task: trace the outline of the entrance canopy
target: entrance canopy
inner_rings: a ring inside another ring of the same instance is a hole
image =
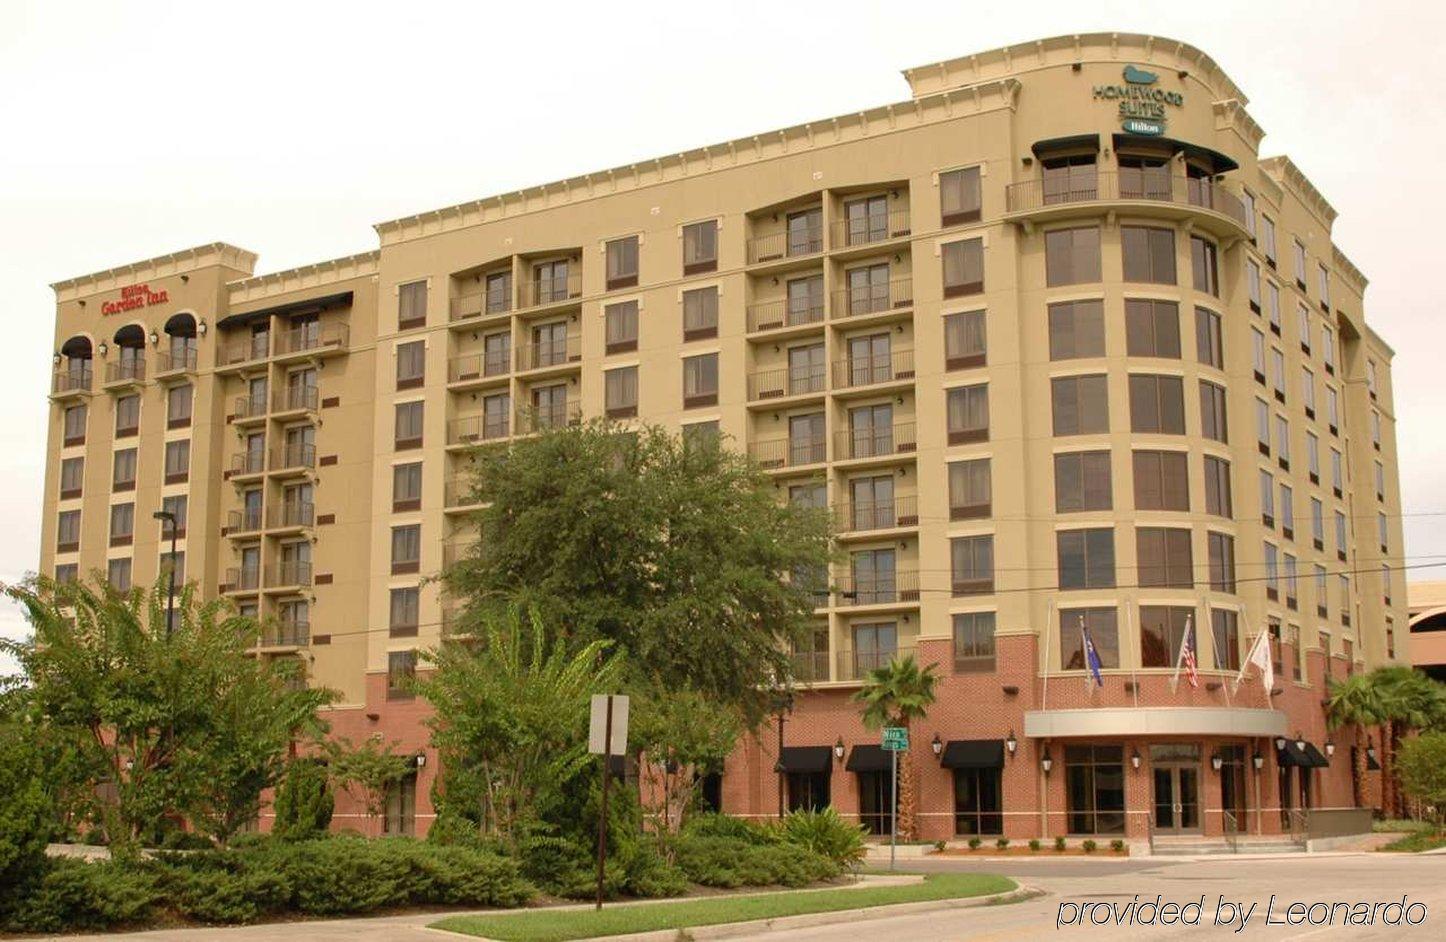
[[[1208,707],[1151,707],[1143,708],[1102,708],[1031,711],[1025,714],[1025,736],[1036,738],[1127,736],[1190,736],[1277,737],[1287,735],[1287,717],[1282,711],[1254,708]]]
[[[1004,763],[1004,744],[1002,740],[951,740],[945,746],[941,755],[941,765],[946,768],[963,769],[990,768],[1001,768]]]
[[[830,772],[832,761],[832,746],[796,746],[783,748],[782,753],[775,767],[776,772],[813,774]]]
[[[1324,768],[1329,766],[1329,762],[1313,743],[1306,742],[1303,748],[1299,747],[1295,741],[1287,738],[1285,744],[1285,748],[1278,751],[1277,755],[1281,765],[1288,765],[1303,768]]]
[[[855,745],[850,753],[846,766],[847,771],[854,772],[877,772],[888,771],[892,768],[890,753],[886,751],[879,745]]]

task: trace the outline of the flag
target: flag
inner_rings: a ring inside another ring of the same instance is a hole
[[[1273,664],[1269,644],[1269,630],[1262,630],[1241,668],[1236,680],[1237,686],[1244,677],[1246,671],[1252,663],[1259,667],[1266,694],[1269,698],[1274,685]]]
[[[1084,621],[1081,615],[1079,622],[1086,665],[1089,673],[1086,678],[1086,686],[1088,690],[1092,679],[1095,685],[1102,687],[1103,683],[1101,671],[1102,664]]]
[[[1197,662],[1193,635],[1192,614],[1187,616],[1174,673],[1171,680],[1171,687],[1172,693],[1177,689],[1181,668],[1185,670],[1187,680],[1193,688],[1198,688]]]

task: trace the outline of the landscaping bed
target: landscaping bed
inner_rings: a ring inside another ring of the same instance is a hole
[[[1118,839],[1105,842],[1087,840],[1071,846],[1060,839],[1048,842],[1036,840],[1021,842],[1007,842],[1003,847],[997,842],[983,842],[965,847],[954,847],[946,846],[936,851],[937,856],[1002,856],[1047,857],[1080,856],[1117,858],[1129,856],[1128,844]]]

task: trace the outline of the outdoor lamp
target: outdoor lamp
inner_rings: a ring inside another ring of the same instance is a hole
[[[1301,732],[1298,730],[1295,741],[1295,745],[1299,751],[1304,751],[1306,744],[1306,742]]]
[[[159,335],[154,329],[150,331],[148,339],[153,346],[158,344],[159,339]]]
[[[1223,766],[1223,756],[1217,751],[1211,756],[1211,764],[1212,768],[1216,773],[1220,772]]]
[[[197,329],[198,334],[203,337],[204,337],[208,329],[207,321],[203,318],[199,322]]]
[[[1327,739],[1325,746],[1325,753],[1328,758],[1332,758],[1335,751],[1335,745],[1332,739]]]
[[[1133,769],[1137,770],[1141,767],[1142,757],[1137,748],[1133,748],[1130,757],[1130,762]]]
[[[62,356],[59,352],[53,355],[53,364],[58,367],[62,361]]]
[[[1372,740],[1368,739],[1368,743],[1366,753],[1369,760],[1374,761],[1377,759],[1376,749]]]
[[[98,350],[101,356],[104,357],[108,355],[108,344],[103,341],[98,345]]]
[[[933,753],[937,758],[941,755],[944,745],[938,733],[936,732],[930,744]]]
[[[1045,751],[1040,761],[1041,768],[1046,776],[1051,772],[1053,761],[1048,751]]]
[[[420,752],[415,755],[415,763],[416,767],[421,768],[426,765],[426,754]]]
[[[1017,739],[1013,730],[1011,728],[1005,741],[1005,747],[1010,756],[1014,755],[1017,749],[1018,743]]]
[[[1257,773],[1262,770],[1264,762],[1264,758],[1258,750],[1253,753],[1251,760],[1255,770]]]
[[[1277,751],[1283,751],[1287,742],[1283,736],[1278,736],[1275,740],[1275,744]]]
[[[846,748],[841,736],[840,736],[833,747],[833,753],[836,760],[842,760],[844,756]]]

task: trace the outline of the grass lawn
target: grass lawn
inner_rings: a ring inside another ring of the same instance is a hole
[[[1016,887],[1014,880],[991,874],[940,873],[927,875],[922,883],[898,886],[789,892],[607,907],[600,914],[592,909],[540,910],[511,914],[448,917],[432,924],[434,928],[510,942],[559,942],[646,931],[684,928],[903,903],[972,897],[1009,891]]]
[[[1438,832],[1432,828],[1428,827],[1416,831],[1398,839],[1380,848],[1380,851],[1413,853],[1435,849],[1446,846],[1446,833]]]

